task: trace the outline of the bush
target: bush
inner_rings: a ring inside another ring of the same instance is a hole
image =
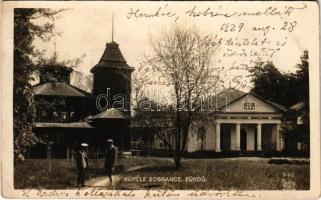
[[[297,165],[306,165],[310,163],[309,160],[303,160],[293,159],[289,159],[283,158],[285,159],[271,159],[267,162],[270,164],[282,164],[280,165],[284,164]]]

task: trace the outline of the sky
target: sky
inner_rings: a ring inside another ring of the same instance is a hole
[[[90,69],[98,62],[104,51],[107,42],[111,42],[112,36],[112,12],[114,21],[114,39],[118,44],[128,64],[137,69],[144,56],[153,53],[150,44],[150,35],[156,36],[164,27],[170,27],[175,23],[181,26],[194,26],[205,35],[209,34],[214,37],[226,39],[230,38],[234,41],[246,38],[251,41],[255,39],[261,41],[265,38],[274,43],[278,41],[287,43],[271,57],[263,56],[263,60],[271,60],[282,72],[295,72],[295,66],[300,60],[303,50],[308,50],[315,45],[309,32],[316,32],[317,27],[312,23],[306,23],[314,20],[314,16],[309,14],[313,7],[307,7],[301,2],[258,2],[255,7],[249,2],[211,2],[115,2],[105,2],[101,5],[93,4],[86,6],[68,6],[68,10],[60,13],[55,23],[55,31],[60,32],[62,36],[56,36],[48,43],[36,40],[34,44],[38,49],[45,49],[48,57],[56,50],[58,54],[58,60],[70,60],[78,58],[85,54],[83,61],[75,70],[90,74]],[[205,16],[191,17],[186,12],[196,8],[194,14],[198,11],[202,12],[208,9],[222,13],[262,12],[271,6],[281,12],[290,6],[303,9],[294,9],[289,16],[270,15],[230,17],[217,16],[213,17]],[[233,65],[233,62],[249,64],[258,57],[252,56],[243,57],[239,56],[226,57],[222,56],[228,47],[230,51],[240,51],[244,47],[246,51],[262,49],[262,47],[251,47],[221,46],[214,56],[213,66],[222,66],[226,69]],[[139,17],[139,13],[153,14],[158,10],[162,13],[175,13],[174,17],[161,16],[157,17]],[[230,77],[240,74],[249,82],[246,70],[227,70],[226,74]],[[223,31],[227,24],[230,29],[235,24],[236,31]],[[138,17],[128,14],[132,11],[136,13]],[[237,31],[240,25],[244,24],[241,31]],[[42,19],[38,19],[35,23],[43,23]],[[244,90],[248,90],[252,86],[249,84]],[[265,28],[266,34],[261,28]]]

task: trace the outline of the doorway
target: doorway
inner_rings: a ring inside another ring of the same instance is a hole
[[[245,129],[241,129],[240,134],[240,147],[242,151],[246,151],[247,149],[247,133]]]

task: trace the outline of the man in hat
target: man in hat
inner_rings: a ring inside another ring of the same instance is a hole
[[[111,139],[109,139],[105,142],[107,142],[107,146],[105,158],[105,168],[107,175],[108,175],[110,184],[112,184],[112,175],[117,156],[117,149],[113,144],[113,140]]]
[[[82,143],[79,148],[77,152],[76,153],[76,158],[77,176],[78,174],[77,181],[77,187],[83,187],[84,185],[85,178],[86,172],[88,168],[88,157],[87,153],[88,149],[88,144],[84,143]]]

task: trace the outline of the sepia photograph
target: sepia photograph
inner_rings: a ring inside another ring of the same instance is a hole
[[[319,198],[320,192],[320,126],[319,19],[319,4],[313,1],[263,2],[93,2],[18,2],[2,2],[2,52],[1,91],[4,98],[2,109],[2,195],[6,197],[35,198],[166,198],[170,199],[242,198],[265,198],[300,199],[306,194],[307,199]]]

